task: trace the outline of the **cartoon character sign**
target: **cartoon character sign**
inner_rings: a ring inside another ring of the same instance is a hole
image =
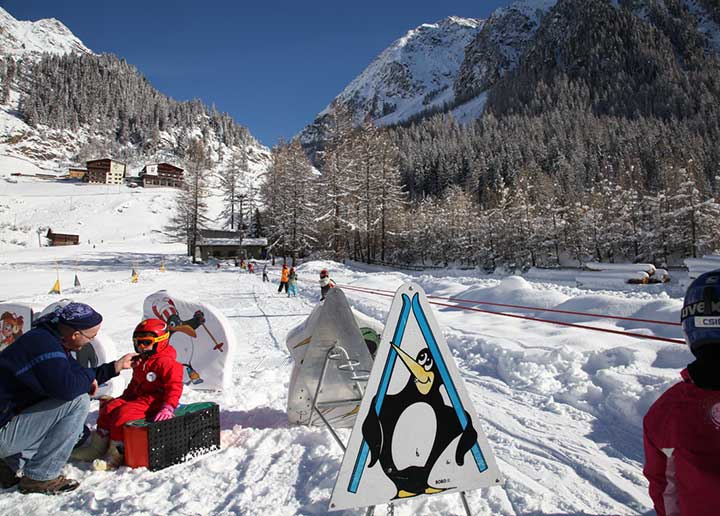
[[[221,390],[231,376],[229,353],[234,347],[234,335],[225,317],[215,308],[204,303],[186,301],[163,290],[148,296],[145,300],[143,310],[143,318],[159,318],[167,323],[171,333],[170,343],[177,351],[177,360],[185,367],[184,383],[192,388],[207,390]]]
[[[29,330],[32,320],[32,309],[28,306],[17,304],[0,304],[0,352],[11,344],[26,331]]]
[[[436,322],[424,293],[418,285],[408,282],[396,292],[377,352],[374,364],[333,493],[329,509],[336,510],[388,503],[394,500],[469,490],[500,484],[501,477],[490,448],[451,354]]]

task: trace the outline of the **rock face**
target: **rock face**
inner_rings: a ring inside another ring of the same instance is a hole
[[[453,86],[456,99],[467,100],[490,88],[509,71],[514,69],[532,41],[543,17],[555,4],[557,0],[524,0],[502,9],[497,10],[484,24],[482,29],[473,41],[466,47],[463,62]]]

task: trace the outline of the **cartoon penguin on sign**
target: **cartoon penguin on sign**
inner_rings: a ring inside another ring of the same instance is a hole
[[[395,484],[397,492],[394,498],[406,498],[424,494],[434,494],[452,488],[452,486],[435,487],[429,484],[429,477],[437,460],[456,438],[460,437],[454,455],[455,464],[462,467],[466,455],[476,443],[477,433],[466,410],[467,426],[463,429],[454,408],[446,403],[442,393],[443,381],[429,348],[420,349],[415,359],[392,343],[393,348],[411,375],[400,393],[384,395],[379,413],[375,410],[377,398],[373,399],[372,407],[362,425],[362,434],[369,447],[370,457],[369,468],[379,462],[385,475]],[[418,414],[424,427],[409,434],[395,436],[400,421],[409,417],[416,425]],[[400,456],[400,448],[406,450],[412,448],[415,456],[414,464],[408,465],[408,459]],[[433,436],[430,444],[425,440],[416,436]],[[412,442],[415,436],[418,442]]]
[[[161,304],[152,304],[152,310],[156,317],[166,322],[171,335],[176,332],[182,333],[193,339],[197,338],[197,334],[195,330],[205,323],[204,313],[198,309],[191,318],[185,321],[180,318],[174,301],[168,297],[164,297]],[[189,379],[189,383],[198,384],[203,383],[203,380],[198,372],[192,365],[192,360],[194,353],[194,342],[191,348],[191,352],[186,362],[180,362],[185,368]]]

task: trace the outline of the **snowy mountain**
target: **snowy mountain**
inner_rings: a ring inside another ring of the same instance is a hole
[[[154,89],[136,68],[115,56],[94,54],[61,23],[53,19],[34,22],[19,21],[0,8],[0,73],[4,77],[0,94],[0,157],[4,166],[12,163],[11,167],[0,166],[0,177],[15,172],[64,174],[70,165],[81,165],[88,159],[110,156],[128,164],[130,174],[136,174],[146,163],[164,161],[182,165],[188,142],[193,138],[203,138],[206,143],[213,172],[218,173],[230,165],[239,150],[247,153],[249,172],[253,182],[263,173],[269,160],[268,149],[259,143],[248,131],[225,114],[219,113],[197,101],[177,102]]]
[[[54,18],[39,20],[35,22],[27,21],[18,21],[0,6],[0,55],[36,59],[43,53],[64,54],[76,52],[81,53],[92,53],[64,24]]]
[[[491,87],[510,70],[515,68],[531,42],[543,17],[555,4],[557,0],[521,0],[507,7],[496,10],[486,22],[474,40],[465,48],[463,62],[453,85],[454,93],[457,99],[469,99]]]
[[[497,9],[487,20],[467,19],[453,17],[432,25],[424,25],[409,32],[384,51],[333,100],[350,107],[357,124],[369,114],[378,125],[390,125],[428,116],[437,112],[451,112],[458,121],[467,122],[476,119],[483,113],[488,95],[499,81],[521,64],[530,50],[538,45],[537,36],[547,15],[553,20],[566,17],[565,12],[577,2],[570,0],[518,0],[505,7]],[[643,23],[655,27],[677,43],[696,38],[701,38],[707,51],[717,53],[720,48],[720,9],[715,2],[704,0],[657,1],[653,0],[600,0],[592,2],[583,2],[587,7],[603,5],[630,13]],[[330,106],[300,133],[304,145],[311,149],[321,144],[323,137],[323,122]],[[581,17],[569,21],[579,27]],[[567,40],[569,36],[558,33],[559,40]]]
[[[398,123],[422,112],[438,109],[453,99],[453,84],[462,63],[465,48],[475,37],[484,25],[482,20],[463,18],[452,16],[433,24],[424,24],[408,32],[385,50],[355,79],[334,99],[350,107],[355,122],[360,122],[369,114],[378,124],[387,125]],[[316,120],[301,132],[302,142],[308,143],[322,137],[323,121],[329,110],[329,106],[316,116]]]

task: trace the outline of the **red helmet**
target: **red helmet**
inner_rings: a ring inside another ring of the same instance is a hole
[[[170,334],[167,324],[160,319],[151,318],[144,320],[137,325],[133,333],[133,343],[136,352],[150,355],[163,350],[168,345]]]
[[[322,269],[320,272],[320,278],[324,278],[329,276],[328,270],[326,269]]]

